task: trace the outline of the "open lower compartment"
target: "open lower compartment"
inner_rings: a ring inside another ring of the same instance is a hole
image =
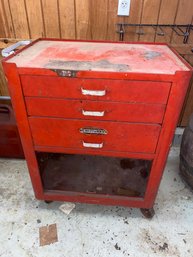
[[[48,153],[36,153],[41,175],[44,190],[49,191],[56,191],[61,193],[67,191],[93,194],[112,195],[134,197],[144,197],[148,179],[151,169],[152,161],[148,160],[134,159],[112,157],[88,155],[68,154]]]

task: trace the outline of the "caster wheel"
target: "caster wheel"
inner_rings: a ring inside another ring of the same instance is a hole
[[[54,201],[45,200],[44,202],[47,204],[49,204],[53,202]]]
[[[141,209],[140,208],[141,212],[145,218],[150,219],[152,219],[155,214],[155,212],[153,208],[146,209],[142,208]]]

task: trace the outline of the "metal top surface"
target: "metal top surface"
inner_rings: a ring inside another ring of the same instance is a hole
[[[173,74],[177,71],[185,71],[190,70],[171,50],[167,45],[137,44],[113,43],[68,41],[64,41],[40,40],[31,46],[25,49],[11,58],[7,60],[7,62],[16,63],[17,67],[36,68],[57,69],[86,71],[123,72],[150,73],[153,74]]]

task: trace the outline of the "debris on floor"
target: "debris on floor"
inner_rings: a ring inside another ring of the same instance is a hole
[[[74,208],[75,208],[75,204],[73,203],[67,202],[69,203],[65,203],[61,205],[60,205],[59,209],[67,215],[69,215]]]
[[[43,246],[52,244],[56,242],[58,242],[57,228],[56,224],[52,224],[50,225],[44,226],[39,228],[39,232],[40,246]]]

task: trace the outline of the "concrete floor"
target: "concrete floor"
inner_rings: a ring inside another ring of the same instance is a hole
[[[82,257],[86,256],[93,257],[104,257],[109,256],[113,257],[126,256],[138,257],[155,256],[175,256],[193,257],[193,193],[184,184],[181,180],[178,174],[178,164],[179,148],[172,148],[169,156],[167,165],[155,205],[156,216],[150,221],[143,218],[139,210],[119,207],[112,207],[82,204],[76,204],[75,208],[68,216],[59,210],[60,202],[56,202],[49,204],[35,200],[29,178],[25,161],[17,160],[0,159],[0,256],[7,257],[54,257]],[[39,227],[55,223],[57,224],[58,238],[58,242],[50,245],[39,247]]]

